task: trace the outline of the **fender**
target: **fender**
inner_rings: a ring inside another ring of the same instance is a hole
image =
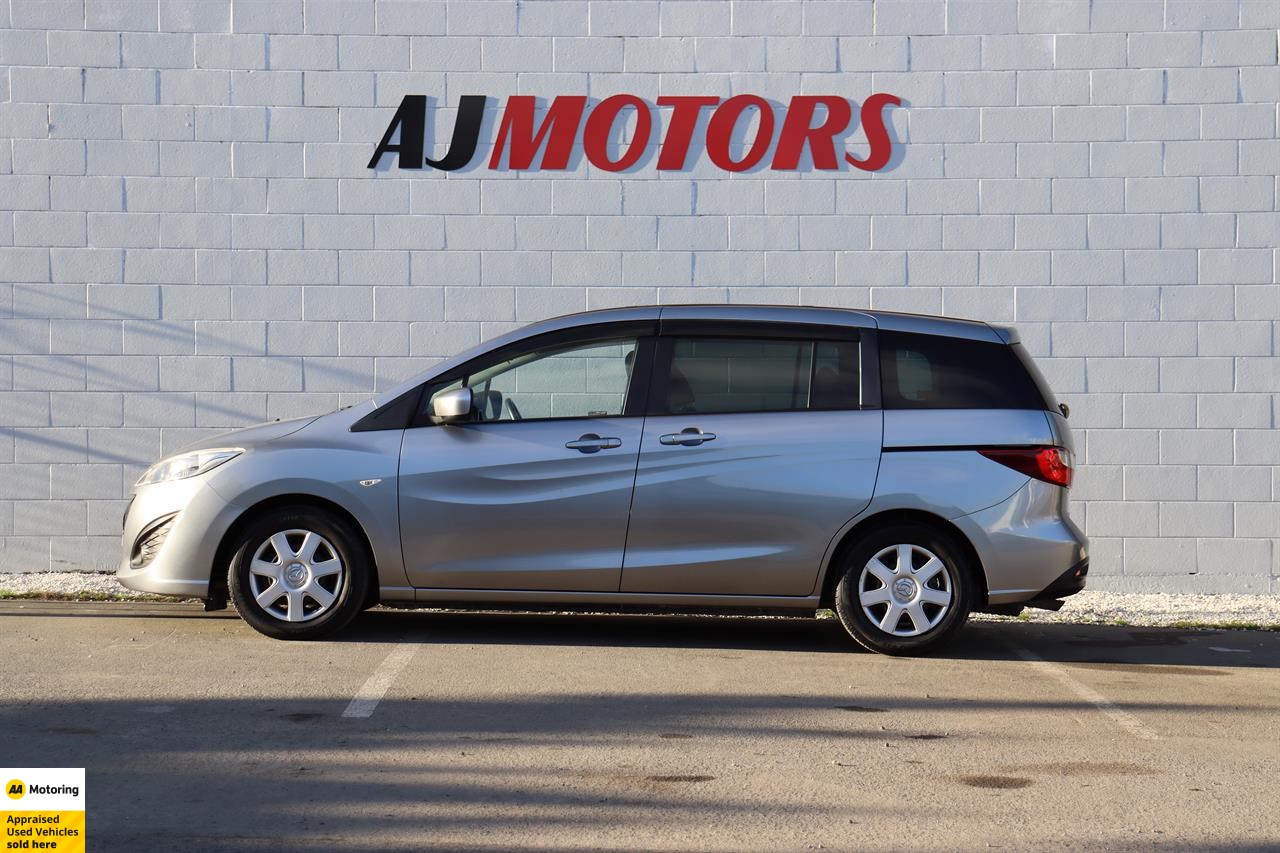
[[[357,448],[355,442],[337,435],[322,447],[312,434],[309,447],[292,446],[285,440],[268,448],[248,451],[262,454],[253,467],[255,480],[247,481],[236,474],[236,466],[227,466],[224,474],[211,478],[208,485],[232,508],[222,535],[250,508],[271,499],[289,495],[313,496],[334,503],[347,511],[361,527],[372,549],[380,587],[409,586],[401,552],[397,489],[397,474],[402,430],[356,433],[364,447]],[[325,479],[316,476],[316,453],[323,453]],[[365,486],[360,481],[377,481]]]
[[[990,464],[974,451],[923,450],[904,453],[887,451],[882,453],[875,491],[871,502],[842,526],[830,540],[824,554],[814,594],[821,594],[825,589],[832,562],[839,548],[853,529],[876,516],[899,512],[923,513],[955,527],[954,520],[1002,503],[1023,488],[1030,478],[1013,470]],[[950,476],[939,478],[935,473],[946,470]],[[973,456],[971,460],[961,455]]]

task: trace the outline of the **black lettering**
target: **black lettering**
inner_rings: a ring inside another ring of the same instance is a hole
[[[382,155],[386,153],[398,153],[399,169],[421,169],[423,165],[423,154],[426,102],[426,95],[405,95],[368,164],[368,168],[376,168]],[[398,126],[400,133],[400,141],[394,144],[390,142]]]
[[[457,115],[449,149],[444,157],[438,160],[426,159],[426,164],[434,168],[445,171],[454,171],[467,165],[473,158],[477,147],[485,109],[488,98],[482,95],[464,95],[459,98]]]

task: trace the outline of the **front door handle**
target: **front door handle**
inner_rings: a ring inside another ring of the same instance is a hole
[[[659,440],[662,445],[696,446],[716,439],[716,434],[702,431],[696,427],[689,427],[678,433],[660,435]]]
[[[583,453],[595,453],[602,449],[612,449],[622,446],[621,438],[614,437],[602,437],[593,433],[587,433],[574,440],[566,442],[565,447],[578,450]]]

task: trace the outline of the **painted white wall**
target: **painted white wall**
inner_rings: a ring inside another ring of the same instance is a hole
[[[689,300],[829,304],[942,313],[1016,324],[1072,412],[1083,457],[1073,511],[1093,539],[1094,585],[1108,589],[1280,592],[1280,392],[1277,181],[1278,1],[1264,0],[856,0],[852,2],[467,2],[455,0],[0,0],[0,570],[113,566],[124,499],[141,465],[208,432],[352,403],[477,340],[547,315],[612,305]],[[700,158],[687,173],[602,173],[583,163],[569,173],[371,173],[365,163],[404,92],[456,100],[461,95],[760,94],[784,103],[795,93],[837,93],[859,100],[875,90],[897,93],[910,103],[892,114],[905,157],[884,174],[759,172],[728,177]]]

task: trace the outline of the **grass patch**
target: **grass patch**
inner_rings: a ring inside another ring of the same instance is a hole
[[[1215,621],[1189,620],[1182,620],[1170,623],[1168,627],[1191,629],[1240,630],[1280,632],[1280,624],[1270,624],[1248,621],[1237,620]]]

